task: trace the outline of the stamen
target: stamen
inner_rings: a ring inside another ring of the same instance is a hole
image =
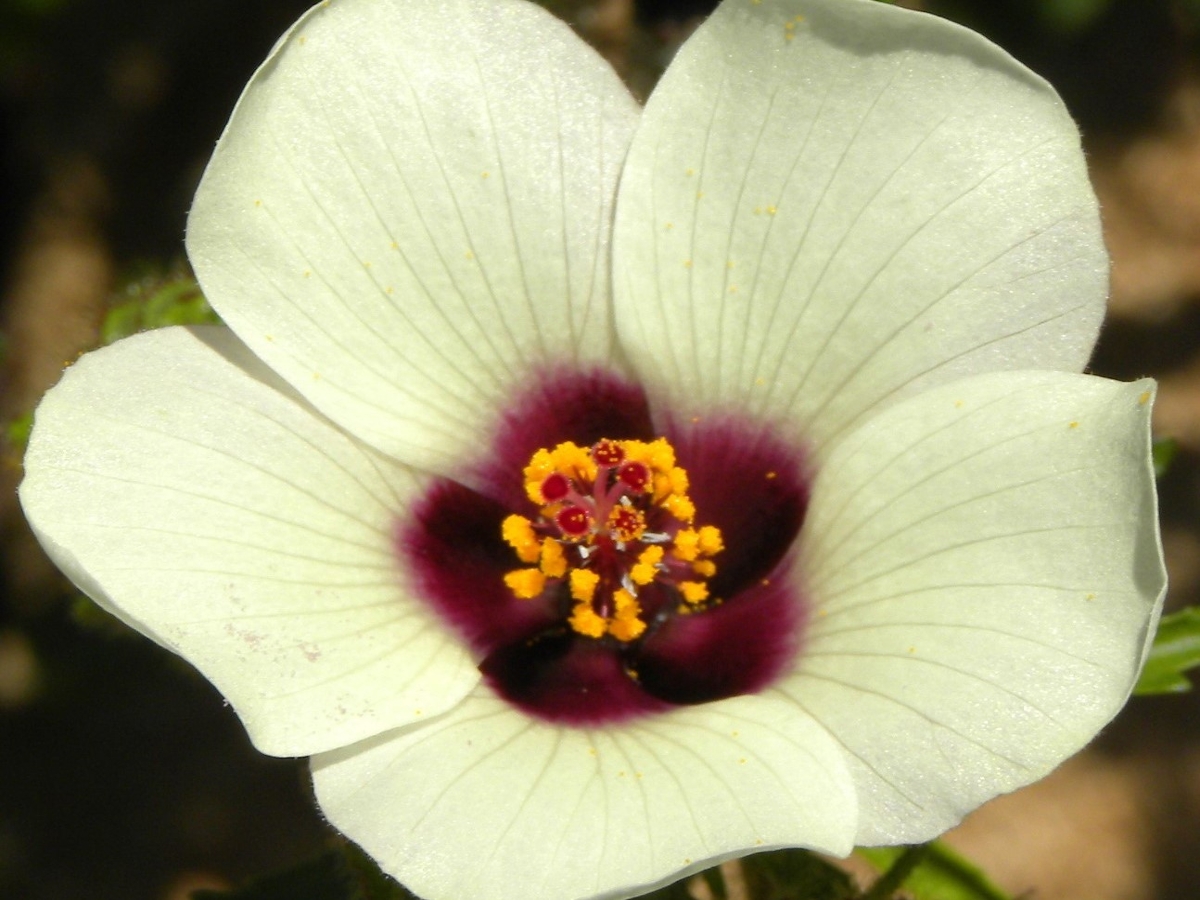
[[[502,536],[522,562],[537,566],[513,570],[504,576],[506,585],[519,599],[546,597],[548,602],[559,602],[569,596],[571,604],[565,623],[579,636],[628,643],[640,639],[650,627],[638,595],[641,589],[654,584],[652,612],[655,621],[669,615],[700,611],[714,604],[705,581],[717,572],[710,557],[724,549],[720,530],[713,526],[691,527],[697,510],[687,494],[688,476],[684,469],[675,465],[675,451],[664,438],[651,442],[603,439],[586,449],[569,442],[535,452],[524,470],[526,492],[541,511],[536,520],[513,514],[503,521]]]
[[[690,524],[693,520],[695,515],[695,508],[690,499],[683,495],[675,494],[671,494],[662,501],[661,505],[677,518]]]
[[[600,579],[597,573],[588,569],[573,569],[570,574],[570,590],[572,598],[580,602],[591,603]]]
[[[539,569],[530,568],[511,571],[504,576],[505,583],[519,599],[532,599],[540,595],[545,587],[546,577]]]
[[[502,524],[502,538],[515,550],[521,562],[532,563],[537,561],[540,553],[540,543],[530,520],[522,516],[513,514],[507,517]]]
[[[590,603],[581,602],[576,604],[568,622],[572,629],[578,633],[587,637],[600,638],[606,633],[608,626],[606,620],[595,612]]]
[[[689,562],[697,559],[699,552],[699,533],[693,529],[688,528],[679,531],[676,535],[674,541],[673,556],[680,560]]]
[[[565,554],[560,543],[552,538],[546,538],[542,543],[541,547],[540,570],[547,576],[553,578],[562,578],[567,572],[568,564]]]
[[[724,549],[723,539],[720,530],[713,526],[704,526],[698,530],[698,549],[700,554],[707,556],[712,556]]]
[[[637,562],[630,570],[630,577],[634,584],[641,586],[651,583],[657,575],[657,568],[663,557],[663,548],[657,544],[646,548],[640,555]],[[713,568],[715,573],[715,564]]]
[[[613,594],[616,607],[615,615],[608,623],[608,632],[618,640],[624,642],[632,641],[641,635],[646,629],[646,623],[640,619],[641,608],[636,599],[627,590],[619,589]]]

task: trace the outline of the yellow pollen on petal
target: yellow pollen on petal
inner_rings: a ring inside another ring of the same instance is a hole
[[[578,633],[588,637],[599,638],[603,636],[608,629],[608,624],[605,619],[596,613],[589,602],[578,602],[574,608],[568,622],[571,628]]]
[[[693,571],[698,575],[704,578],[711,578],[716,572],[716,565],[710,560],[699,560],[692,564]]]
[[[540,570],[547,576],[553,578],[561,578],[566,574],[568,563],[561,544],[552,538],[545,538],[542,542],[540,550]]]
[[[596,572],[585,569],[573,569],[570,573],[570,591],[572,598],[581,603],[590,603],[594,596],[596,588],[600,579]]]
[[[679,589],[685,600],[693,605],[701,602],[709,597],[709,592],[707,587],[703,582],[689,581],[679,583]]]
[[[519,599],[532,599],[540,595],[544,589],[546,577],[539,569],[528,568],[511,571],[505,574],[504,579],[506,584]]]
[[[659,545],[653,545],[646,548],[638,557],[638,561],[630,570],[630,578],[636,585],[643,586],[652,582],[657,574],[657,566],[661,561],[664,554],[663,547]]]
[[[537,562],[541,551],[540,543],[530,520],[522,516],[514,514],[505,518],[502,524],[502,537],[516,552],[518,557],[522,562],[531,563]]]

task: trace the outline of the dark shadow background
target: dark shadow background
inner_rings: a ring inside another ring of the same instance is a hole
[[[256,754],[222,698],[184,664],[80,602],[36,548],[14,503],[20,456],[10,447],[0,491],[0,898],[18,900],[181,900],[191,887],[224,885],[315,856],[331,837],[312,804],[303,764]],[[7,421],[31,408],[70,357],[93,343],[106,303],[147,264],[179,259],[186,211],[200,171],[242,86],[277,38],[308,4],[305,0],[0,0],[0,321],[3,325],[0,419]],[[1181,438],[1180,458],[1162,485],[1174,606],[1200,601],[1200,437],[1187,429],[1200,417],[1200,124],[1195,7],[1180,0],[949,0],[924,4],[982,30],[1057,85],[1085,132],[1118,268],[1114,313],[1094,362],[1094,371],[1118,377],[1165,375],[1164,398]],[[1200,878],[1200,707],[1193,699],[1162,698],[1134,703],[1097,744],[1100,760],[1133,761],[1146,872],[1139,899],[1194,900]],[[559,0],[550,4],[607,54],[638,91],[644,93],[676,44],[712,3],[663,0]]]

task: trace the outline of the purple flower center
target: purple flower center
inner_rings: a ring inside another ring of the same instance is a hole
[[[807,613],[790,552],[808,506],[808,482],[800,452],[759,425],[729,417],[667,422],[656,435],[642,390],[605,373],[554,373],[507,414],[474,481],[484,487],[476,492],[449,478],[435,482],[398,533],[398,552],[422,597],[478,655],[484,678],[499,695],[536,718],[568,725],[595,725],[762,690],[784,671],[798,650]]]

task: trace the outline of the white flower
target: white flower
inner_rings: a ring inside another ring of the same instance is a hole
[[[1090,739],[1125,702],[1151,637],[1164,584],[1148,450],[1149,382],[1125,385],[1081,375],[1103,312],[1108,267],[1076,130],[1049,86],[977,36],[938,19],[863,0],[728,0],[680,51],[643,113],[604,63],[548,14],[515,0],[336,0],[312,10],[289,33],[249,84],[205,174],[189,224],[188,253],[227,329],[171,329],[143,334],[82,358],[40,405],[20,496],[52,558],[98,603],[196,666],[224,692],[264,753],[312,756],[316,794],[327,817],[418,894],[437,900],[625,896],[755,848],[799,845],[844,855],[853,845],[926,841],[986,799],[1039,778]],[[540,446],[667,435],[690,477],[652,495],[578,484],[520,471]],[[564,541],[521,490],[525,479],[574,505],[582,529],[613,502],[646,517],[620,543]],[[721,526],[697,564],[680,551],[691,497],[699,526]]]

